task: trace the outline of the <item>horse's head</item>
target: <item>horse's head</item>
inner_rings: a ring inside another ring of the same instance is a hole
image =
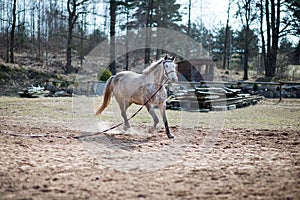
[[[171,82],[177,82],[178,80],[176,69],[175,58],[175,56],[171,57],[170,57],[167,55],[165,55],[163,62],[164,71],[166,76]]]

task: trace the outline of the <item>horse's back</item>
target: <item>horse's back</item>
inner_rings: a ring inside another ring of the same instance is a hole
[[[114,87],[113,92],[116,97],[120,97],[128,98],[130,94],[134,93],[142,84],[143,86],[143,79],[142,74],[140,74],[130,71],[123,71],[118,73],[114,76],[113,83]]]
[[[114,78],[115,85],[116,84],[120,84],[125,85],[123,84],[127,85],[126,84],[141,82],[140,81],[142,78],[142,74],[140,74],[130,71],[124,71],[117,73]]]

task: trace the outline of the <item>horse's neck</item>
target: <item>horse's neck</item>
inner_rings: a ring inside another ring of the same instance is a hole
[[[160,66],[163,64],[158,64],[160,65],[157,65],[155,69],[151,72],[148,74],[147,75],[146,80],[147,78],[147,82],[149,82],[157,84],[163,84],[164,78],[164,73],[163,66]]]

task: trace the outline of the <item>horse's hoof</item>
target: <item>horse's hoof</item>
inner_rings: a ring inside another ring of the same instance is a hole
[[[125,126],[123,127],[124,131],[126,131],[130,130],[131,126]]]
[[[169,134],[167,135],[169,139],[174,139],[176,137],[172,134]]]

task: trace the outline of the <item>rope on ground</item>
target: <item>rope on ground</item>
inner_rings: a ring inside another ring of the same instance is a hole
[[[6,132],[0,131],[0,134],[3,135],[18,137],[37,138],[53,138],[68,139],[72,138],[73,139],[79,139],[87,137],[90,137],[98,135],[103,134],[120,126],[124,124],[124,122],[117,124],[107,129],[100,132],[84,134],[76,136],[61,136],[46,134],[42,134],[38,135],[32,134],[29,135],[25,134],[21,134],[10,132]],[[168,77],[164,82],[164,83],[160,85],[160,86],[156,91],[156,92],[152,94],[152,95],[137,111],[128,118],[128,121],[135,117],[143,108],[146,104],[150,102],[153,97],[158,93],[167,82],[168,81]]]
[[[77,139],[73,136],[62,136],[47,134],[22,134],[9,131],[9,132],[0,131],[0,133],[1,135],[17,137],[30,138],[54,138],[67,139],[72,138]]]
[[[143,108],[146,104],[150,102],[153,97],[161,90],[165,83],[166,84],[168,82],[168,78],[167,77],[163,84],[162,83],[158,89],[157,89],[155,93],[153,93],[151,97],[141,106],[140,107],[137,111],[128,118],[128,122],[129,121],[137,115]],[[102,134],[114,129],[124,124],[124,122],[118,124],[114,126],[112,126],[112,127],[100,132],[89,134],[85,134],[77,136],[74,136],[75,139],[85,138],[86,137],[90,137]]]

